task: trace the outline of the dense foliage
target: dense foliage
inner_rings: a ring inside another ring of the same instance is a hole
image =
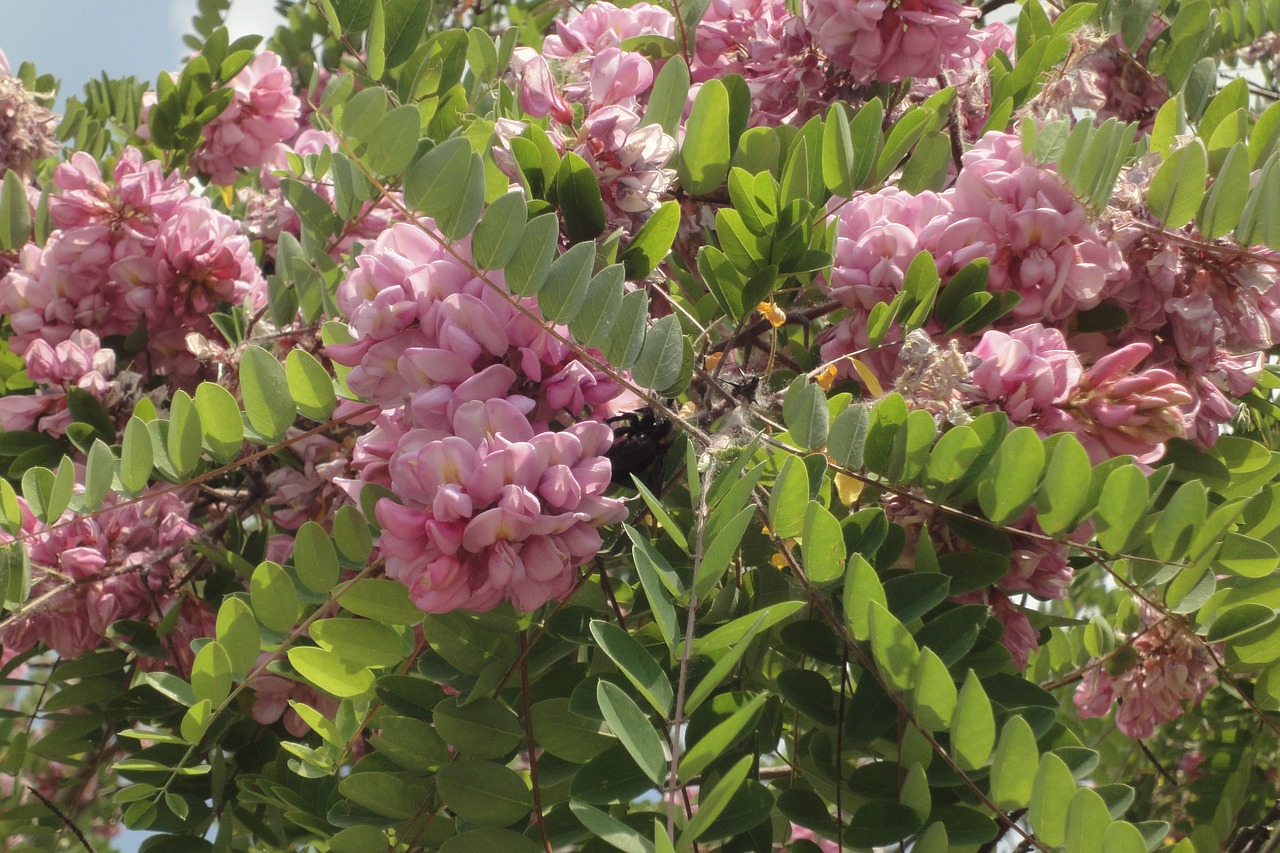
[[[225,0],[201,0],[185,66],[149,82],[95,79],[55,117],[56,80],[0,62],[0,678],[0,850],[109,849],[121,826],[149,833],[144,851],[609,851],[939,850],[1260,851],[1280,844],[1280,406],[1280,91],[1280,0],[1118,0],[966,6],[954,0],[682,0],[661,4],[332,0],[278,3],[283,23],[269,38],[228,38]]]

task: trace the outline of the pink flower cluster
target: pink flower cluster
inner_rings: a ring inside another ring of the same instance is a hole
[[[962,58],[973,52],[972,23],[980,14],[978,9],[965,6],[953,0],[901,0],[891,3],[886,0],[807,0],[804,9],[805,22],[817,44],[833,63],[850,71],[855,83],[895,82],[910,78],[926,78],[938,75],[946,58]]]
[[[566,23],[557,21],[557,34],[547,37],[541,55],[528,48],[516,48],[511,59],[512,78],[519,86],[522,109],[531,116],[554,118],[551,140],[562,151],[572,151],[582,157],[599,177],[609,225],[634,232],[648,217],[674,178],[674,171],[664,167],[675,151],[676,142],[656,125],[641,126],[644,107],[656,71],[647,57],[620,49],[621,41],[644,34],[670,38],[674,35],[674,18],[664,9],[642,2],[624,10],[602,1]],[[576,127],[572,104],[582,105],[583,121]],[[517,122],[504,131],[508,138],[524,128]],[[556,68],[567,79],[557,82]]]
[[[274,156],[276,146],[294,136],[298,130],[302,104],[294,93],[291,72],[282,64],[280,56],[265,50],[231,80],[234,96],[229,106],[203,129],[203,139],[193,158],[193,164],[216,184],[234,184],[241,170],[260,168]]]
[[[1144,605],[1141,610],[1146,629],[1132,641],[1132,649],[1137,652],[1139,662],[1115,676],[1100,661],[1087,671],[1072,700],[1082,718],[1106,717],[1117,700],[1121,705],[1115,716],[1117,728],[1132,739],[1142,740],[1151,736],[1157,726],[1174,720],[1183,713],[1187,702],[1197,703],[1216,682],[1215,665],[1204,644]]]
[[[103,179],[98,163],[81,151],[55,170],[54,182],[62,190],[48,201],[55,229],[42,248],[29,243],[20,253],[19,262],[0,282],[0,313],[7,315],[14,332],[8,343],[20,355],[39,339],[54,345],[69,340],[76,330],[87,330],[100,337],[131,334],[140,323],[146,324],[150,371],[188,384],[199,375],[199,363],[186,352],[185,337],[190,332],[214,334],[208,313],[221,303],[265,303],[265,282],[235,221],[214,209],[207,199],[194,195],[176,172],[165,176],[158,161],[144,162],[139,151],[127,147],[115,164],[112,183]]]
[[[105,512],[94,516],[63,515],[59,526],[46,530],[23,505],[22,534],[36,534],[26,542],[34,576],[31,598],[35,600],[52,593],[40,606],[29,608],[2,629],[0,642],[7,651],[23,651],[40,642],[67,658],[78,657],[99,645],[111,624],[122,619],[159,619],[162,602],[170,596],[173,573],[181,557],[181,547],[199,531],[188,519],[188,505],[171,491],[133,503],[114,497],[108,498]],[[13,541],[9,534],[0,534],[0,540]]]
[[[600,421],[616,411],[620,389],[614,381],[579,362],[571,348],[542,326],[533,299],[513,300],[502,290],[502,275],[491,272],[494,287],[480,280],[465,261],[470,251],[465,240],[447,249],[413,226],[397,223],[356,259],[356,269],[339,287],[338,302],[350,320],[356,342],[327,348],[334,361],[353,367],[347,379],[352,390],[384,408],[374,430],[358,439],[352,461],[359,477],[351,489],[372,481],[393,489],[404,503],[380,502],[378,512],[389,575],[403,582],[423,610],[488,609],[507,599],[528,610],[569,591],[577,568],[597,552],[600,542],[596,527],[620,520],[626,513],[620,501],[603,498],[611,467],[602,454],[611,444],[611,431]],[[567,427],[552,433],[552,423]]]
[[[51,156],[59,150],[54,137],[57,118],[50,110],[38,103],[32,93],[27,91],[19,79],[11,75],[8,62],[0,52],[0,175],[11,169],[21,176],[30,179],[34,161]]]

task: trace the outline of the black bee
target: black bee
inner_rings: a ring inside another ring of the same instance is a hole
[[[667,451],[676,438],[677,430],[672,422],[651,408],[645,408],[606,420],[614,431],[614,444],[604,455],[612,462],[612,484],[633,487],[633,475],[654,491],[661,485],[655,481],[661,477],[665,464]]]

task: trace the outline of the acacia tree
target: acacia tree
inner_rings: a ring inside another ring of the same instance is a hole
[[[278,3],[283,23],[269,38],[228,39],[225,0],[202,0],[184,67],[149,84],[103,77],[52,116],[55,80],[0,63],[0,383],[0,670],[8,700],[0,717],[0,848],[107,850],[120,825],[149,832],[144,851],[812,851],[816,849],[1191,851],[1275,849],[1280,693],[1280,461],[1272,343],[1280,331],[1280,95],[1274,87],[1280,0],[1136,0],[973,8],[951,0],[685,0],[658,5],[322,0]]]

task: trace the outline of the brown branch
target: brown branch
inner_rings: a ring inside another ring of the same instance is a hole
[[[553,849],[546,826],[542,806],[536,754],[537,750],[533,730],[532,713],[529,692],[530,691],[527,659],[524,654],[527,645],[525,632],[520,632],[519,639],[522,656],[520,667],[521,690],[529,768],[535,817],[546,853],[553,853]]]
[[[60,819],[72,832],[89,853],[95,853],[95,850],[82,831],[63,810],[33,787],[28,784],[27,790]]]

